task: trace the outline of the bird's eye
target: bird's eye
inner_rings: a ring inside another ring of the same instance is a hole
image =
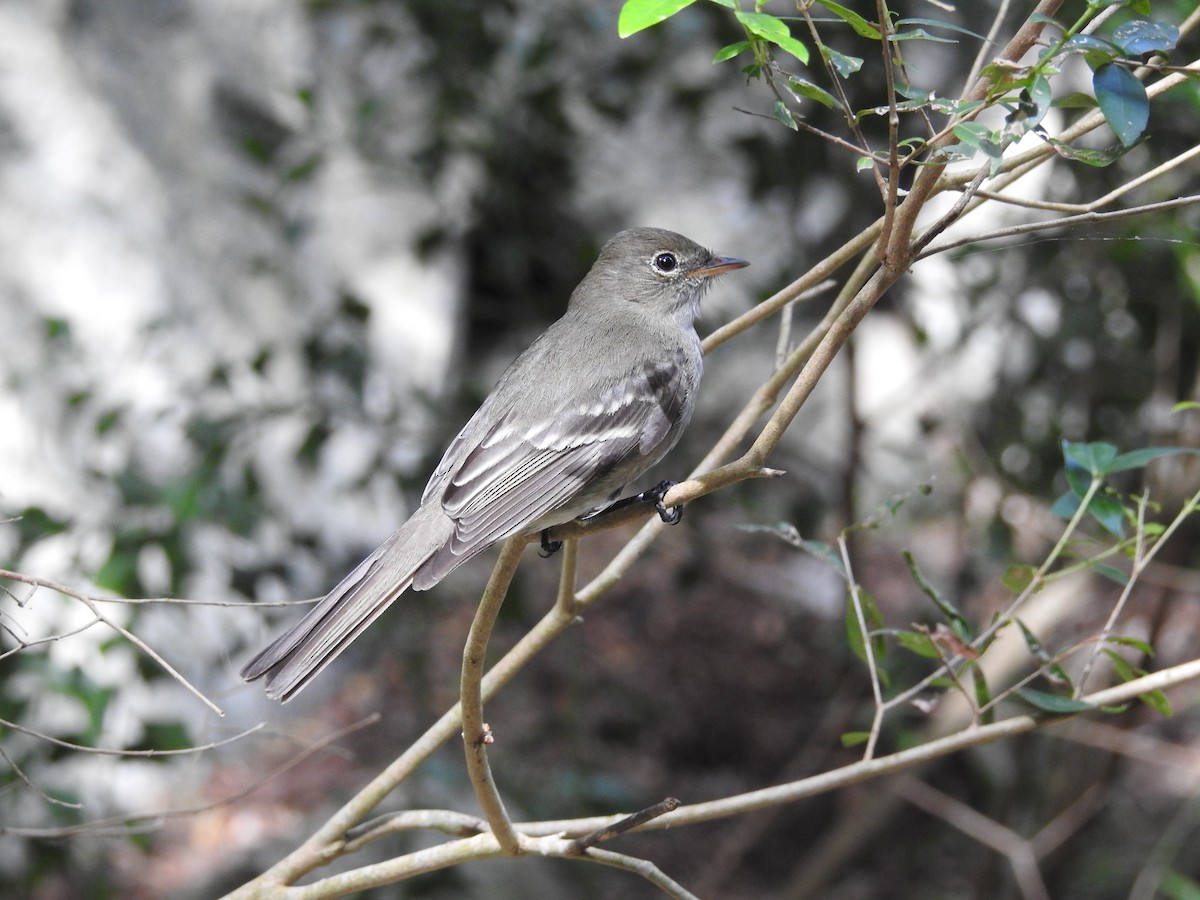
[[[666,252],[660,252],[654,258],[652,265],[659,273],[669,273],[677,269],[678,261],[674,253]]]

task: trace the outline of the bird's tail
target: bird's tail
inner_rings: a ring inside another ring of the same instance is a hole
[[[287,701],[304,687],[335,658],[401,594],[411,586],[415,571],[451,538],[454,525],[437,503],[421,506],[407,522],[350,573],[299,622],[254,657],[240,672],[247,682],[266,676],[267,696]]]

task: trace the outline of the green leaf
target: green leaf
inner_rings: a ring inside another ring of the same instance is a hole
[[[1169,717],[1173,716],[1173,709],[1167,697],[1163,691],[1159,690],[1153,690],[1138,695],[1138,699],[1157,712],[1164,717]]]
[[[925,579],[918,566],[913,555],[910,551],[904,551],[903,556],[911,577],[924,594],[931,600],[948,621],[956,634],[965,641],[969,643],[972,639],[972,632],[969,624],[953,604],[943,598],[935,588]]]
[[[1097,105],[1094,96],[1083,92],[1073,92],[1054,100],[1052,105],[1057,108],[1093,108]]]
[[[1165,900],[1200,900],[1200,883],[1177,871],[1167,871],[1162,876],[1158,886]]]
[[[923,658],[940,659],[941,656],[933,642],[927,635],[915,632],[896,630],[893,635],[902,647]]]
[[[1072,714],[1092,710],[1096,708],[1091,704],[1066,696],[1054,694],[1030,688],[1024,688],[1016,691],[1016,696],[1040,710],[1057,714]]]
[[[1128,583],[1128,575],[1120,569],[1110,565],[1102,563],[1096,563],[1090,567],[1095,573],[1110,580],[1119,585],[1123,586]]]
[[[1113,459],[1107,467],[1106,472],[1115,472],[1144,467],[1148,462],[1161,457],[1183,454],[1200,455],[1200,449],[1189,447],[1158,447],[1154,448],[1146,448],[1121,454]]]
[[[996,174],[1002,159],[1002,149],[994,132],[984,126],[974,122],[965,122],[953,126],[953,133],[959,140],[963,144],[985,154],[991,161],[992,175]]]
[[[1079,443],[1062,439],[1062,451],[1068,468],[1077,467],[1086,471],[1095,476],[1101,476],[1107,472],[1107,466],[1117,457],[1118,449],[1113,445],[1105,442]]]
[[[1182,411],[1189,410],[1195,410],[1200,409],[1200,402],[1194,401],[1181,401],[1173,406],[1171,410],[1172,414]]]
[[[980,724],[992,724],[995,720],[995,706],[990,706],[993,697],[985,675],[981,668],[973,665],[972,670],[976,706],[980,708],[989,707],[982,716]]]
[[[744,51],[750,48],[751,44],[749,41],[740,41],[726,45],[718,50],[713,59],[713,64],[718,63],[735,57]]]
[[[1124,683],[1131,682],[1145,673],[1136,668],[1118,653],[1106,647],[1103,651],[1110,661],[1118,678]]]
[[[991,140],[992,134],[991,130],[980,124],[972,122],[966,122],[953,126],[953,131],[956,137],[964,144],[979,149],[983,143]]]
[[[1001,580],[1005,587],[1015,594],[1019,594],[1026,590],[1032,582],[1037,570],[1033,565],[1010,564],[1006,569]],[[1068,496],[1073,498],[1073,494]]]
[[[844,732],[840,738],[843,747],[848,748],[861,745],[867,742],[870,737],[870,733],[861,731]]]
[[[1155,653],[1151,645],[1144,641],[1135,637],[1124,635],[1111,636],[1107,639],[1109,643],[1119,644],[1118,645],[1131,647],[1147,657],[1154,657]]]
[[[1070,520],[1078,510],[1081,503],[1081,498],[1071,491],[1060,496],[1052,505],[1050,509],[1051,514],[1065,520]]]
[[[1149,114],[1149,102],[1143,84],[1123,67],[1109,63],[1096,68],[1093,77],[1093,87],[1099,107],[1110,127],[1124,146],[1131,147],[1145,131]]]
[[[836,97],[824,89],[810,82],[796,77],[788,78],[787,85],[790,91],[799,96],[814,100],[830,108],[842,109],[842,105]]]
[[[982,41],[988,40],[985,36],[967,28],[944,21],[927,18],[914,17],[898,19],[895,23],[897,27],[909,25],[925,25],[937,29],[945,30],[961,34]]]
[[[921,27],[900,32],[894,32],[889,35],[889,42],[898,42],[912,40],[923,40],[936,43],[956,44],[959,40],[952,38],[935,36]]]
[[[1108,42],[1089,35],[1077,34],[1068,39],[1059,52],[1065,54],[1076,53],[1084,55],[1088,65],[1094,69],[1108,63],[1122,55],[1119,48]]]
[[[840,554],[829,544],[819,541],[802,538],[796,527],[785,521],[774,525],[741,524],[737,526],[740,530],[751,533],[765,532],[781,539],[793,546],[806,552],[831,566],[845,579],[846,573]]]
[[[792,114],[786,105],[782,100],[776,100],[773,105],[772,111],[774,118],[782,124],[794,131],[798,131],[798,127]]]
[[[821,43],[818,48],[823,58],[831,64],[842,78],[847,78],[861,69],[863,62],[861,58],[850,56],[839,52]]]
[[[766,40],[773,40],[774,38],[790,36],[790,29],[784,21],[775,16],[763,13],[738,11],[734,14],[748,31]]]
[[[739,11],[734,14],[747,30],[759,37],[783,49],[802,62],[807,63],[809,59],[809,51],[803,43],[793,38],[786,22],[772,15]]]
[[[958,143],[946,146],[939,148],[936,152],[936,159],[942,161],[953,162],[965,160],[972,158],[975,154],[975,149],[963,143]]]
[[[622,39],[664,21],[696,1],[694,0],[627,0],[621,8],[618,19],[618,35]]]
[[[1164,22],[1135,19],[1118,26],[1113,32],[1112,40],[1127,56],[1136,58],[1147,54],[1171,51],[1176,47],[1180,36],[1179,28],[1174,25]]]
[[[879,28],[859,14],[842,5],[831,0],[816,0],[819,4],[849,24],[858,35],[873,40],[878,40],[882,37]]]
[[[1046,137],[1048,142],[1059,156],[1094,167],[1105,167],[1110,165],[1125,154],[1129,148],[1119,145],[1113,149],[1101,149],[1079,148],[1053,138]]]
[[[1123,683],[1128,683],[1147,674],[1145,670],[1134,666],[1113,650],[1105,648],[1103,652],[1108,656],[1116,674]],[[1162,715],[1169,717],[1173,715],[1173,710],[1165,694],[1159,690],[1153,690],[1138,695],[1138,699]]]
[[[1021,631],[1028,649],[1040,665],[1044,667],[1046,676],[1058,686],[1069,687],[1073,684],[1066,672],[1047,650],[1036,636],[1018,617],[1015,620]]]
[[[1124,537],[1125,507],[1114,497],[1099,493],[1092,498],[1087,511],[1101,526],[1111,534],[1118,538]]]

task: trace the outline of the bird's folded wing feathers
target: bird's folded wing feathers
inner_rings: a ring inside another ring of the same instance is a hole
[[[472,447],[455,442],[438,470],[445,473],[440,501],[447,515],[455,521],[454,537],[424,565],[413,582],[418,589],[435,582],[478,550],[526,529],[559,510],[564,510],[563,522],[607,501],[609,494],[660,457],[685,400],[681,372],[673,359],[647,364],[595,398],[563,408],[553,416],[525,428],[514,423],[518,416],[505,416]]]

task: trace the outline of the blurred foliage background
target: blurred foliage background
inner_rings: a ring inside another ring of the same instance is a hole
[[[124,596],[277,602],[321,595],[401,521],[440,453],[510,359],[556,316],[607,236],[632,224],[662,225],[754,263],[708,297],[709,329],[777,289],[879,215],[879,193],[846,152],[775,122],[766,90],[711,54],[739,36],[719,10],[700,3],[664,27],[618,42],[615,3],[436,0],[204,3],[187,0],[18,0],[0,6],[0,410],[0,558],[9,569]],[[900,554],[910,549],[937,586],[981,623],[995,610],[1006,565],[1039,560],[1056,536],[1046,508],[1062,489],[1060,440],[1108,440],[1122,447],[1200,443],[1197,413],[1170,414],[1177,400],[1200,399],[1200,213],[1194,208],[964,249],[926,262],[867,319],[772,461],[788,478],[740,485],[696,504],[617,589],[488,708],[499,737],[492,761],[516,819],[638,809],[667,795],[698,801],[818,772],[856,758],[837,738],[870,722],[870,683],[845,643],[844,588],[831,569],[744,525],[786,521],[824,540],[923,483],[933,487],[854,542],[858,574],[890,620],[906,626],[931,614]],[[227,711],[220,719],[121,637],[72,599],[16,586],[0,602],[0,717],[43,736],[5,727],[0,882],[7,897],[206,897],[239,884],[273,861],[456,699],[462,641],[491,561],[486,557],[429,593],[406,598],[296,702],[280,709],[235,677],[241,661],[299,611],[247,605],[104,606]],[[1137,707],[1120,716],[957,755],[921,776],[1026,837],[1069,811],[1070,833],[1040,864],[1054,896],[1123,897],[1156,860],[1200,880],[1196,825],[1200,765],[1193,756],[1172,767],[1115,753],[1130,731],[1187,746],[1200,726],[1193,692],[1170,721]],[[741,819],[625,839],[704,897],[801,897],[817,871],[823,897],[1019,896],[1003,858],[875,784]],[[610,869],[524,860],[465,867],[371,894],[380,897],[643,897],[652,889]],[[1059,162],[1027,187],[1042,200],[1094,198],[1200,141],[1200,98],[1194,81],[1156,104],[1149,139],[1106,170]],[[1122,629],[1154,642],[1158,666],[1196,656],[1200,590],[1193,523],[1136,594]],[[699,416],[661,474],[681,478],[772,366],[777,334],[768,327],[723,347],[709,360]],[[447,749],[394,799],[395,807],[475,808],[457,747]],[[529,554],[494,644],[509,646],[551,603],[558,568]],[[958,39],[906,48],[915,81],[953,96],[977,48]],[[1093,580],[1069,591],[1048,628],[1068,641],[1094,630],[1115,587]],[[1153,467],[1152,495],[1167,517],[1196,486],[1194,462]],[[225,739],[264,719],[265,730],[201,754],[133,758],[80,752],[44,739],[122,750],[176,749]],[[229,804],[313,743],[377,710],[383,720],[334,742]],[[1196,190],[1194,165],[1133,194],[1143,204]],[[628,533],[604,533],[583,545],[583,574],[596,571]],[[884,750],[905,746],[927,725],[917,709],[886,732]],[[883,96],[878,58],[851,83],[865,106]],[[992,17],[992,0],[935,15],[974,29]],[[858,821],[862,839],[839,858],[826,839]],[[820,298],[796,309],[797,334],[824,312]],[[1158,16],[1180,22],[1192,2],[1154,3]],[[834,113],[814,105],[809,121],[838,132]],[[902,15],[934,15],[929,3],[894,3]],[[193,808],[196,813],[139,820],[137,814]],[[889,659],[897,682],[917,660]]]

